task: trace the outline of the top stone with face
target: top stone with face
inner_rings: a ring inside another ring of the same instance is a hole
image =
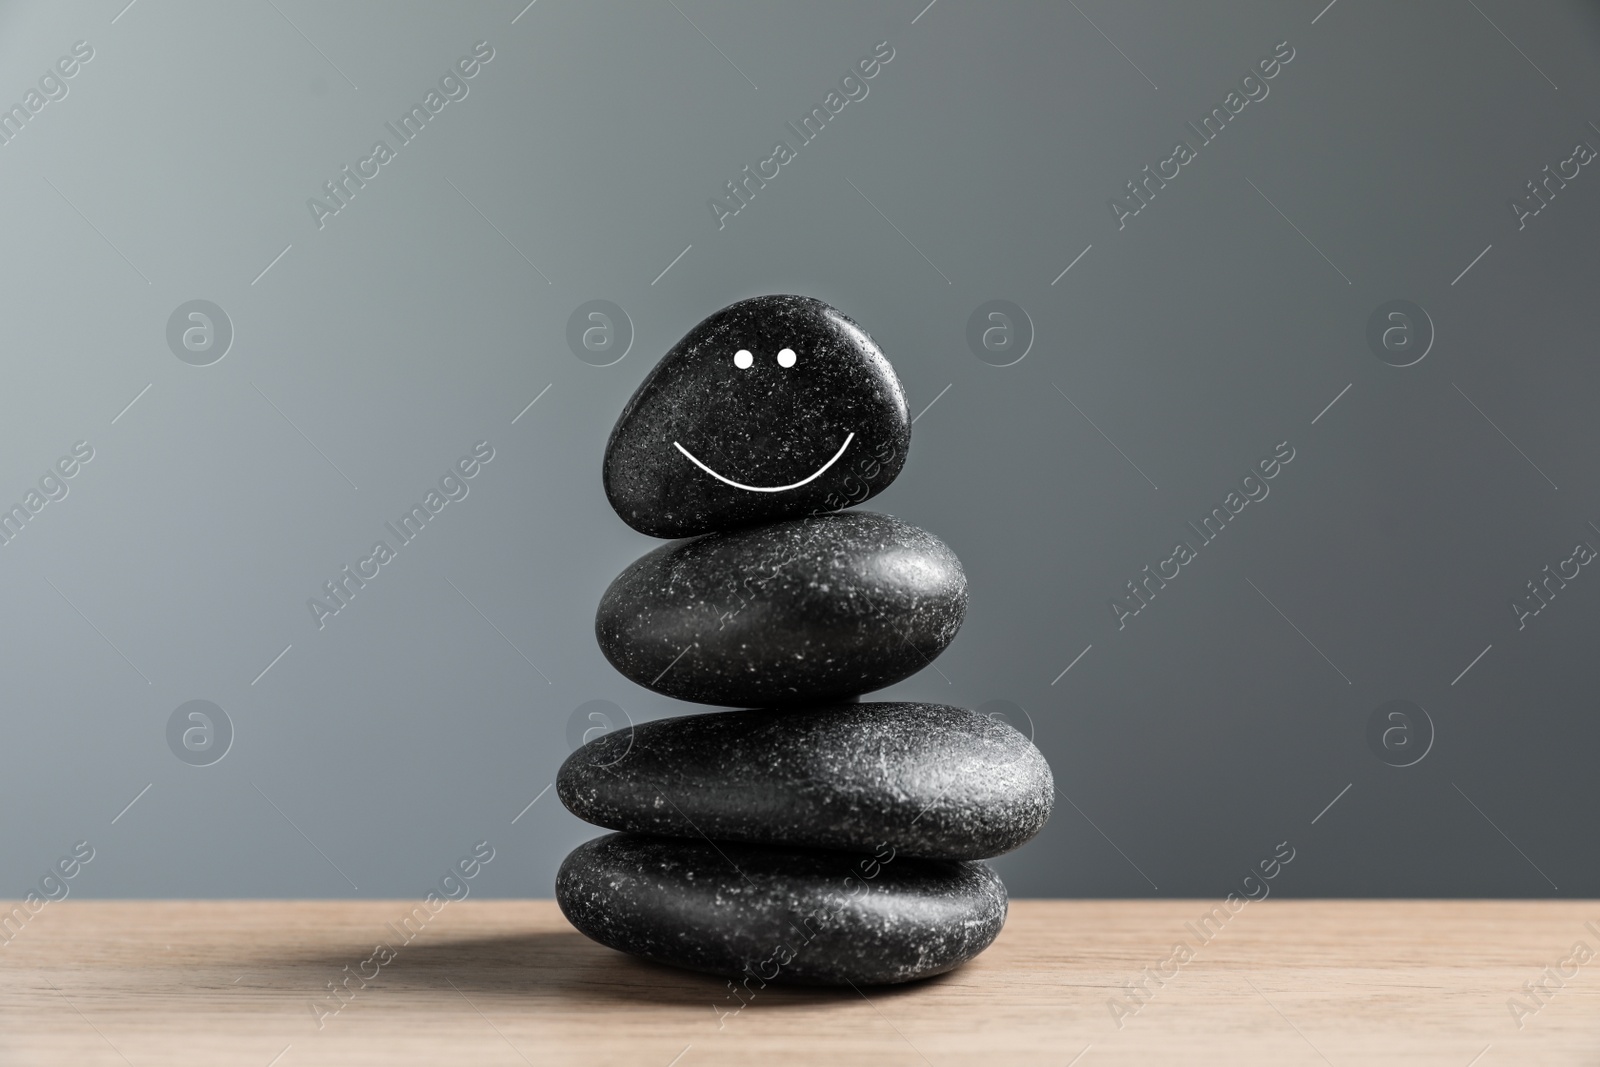
[[[639,532],[666,538],[692,536],[714,530],[838,510],[864,501],[888,486],[903,467],[911,434],[905,396],[892,368],[870,336],[842,313],[816,298],[776,294],[736,302],[701,321],[667,353],[633,395],[612,432],[605,455],[603,477],[607,497],[621,518]]]

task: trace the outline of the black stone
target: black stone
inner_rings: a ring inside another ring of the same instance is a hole
[[[869,334],[840,312],[815,298],[774,294],[740,301],[712,314],[688,332],[656,365],[626,405],[608,441],[603,468],[604,491],[620,517],[636,530],[657,537],[683,537],[731,527],[837,510],[866,500],[889,485],[904,465],[911,429],[904,393],[891,367]],[[793,366],[781,367],[777,355],[786,348],[796,354]],[[740,350],[750,352],[751,366],[742,369],[734,362]]]
[[[868,512],[823,515],[719,533],[663,546],[634,562],[607,588],[597,611],[596,634],[605,657],[626,677],[657,692],[688,701],[746,707],[810,701],[818,703],[871,691],[904,679],[930,663],[953,640],[966,612],[966,579],[956,555],[933,535],[895,518]]]
[[[903,856],[967,860],[994,856],[1018,847],[1039,832],[1053,807],[1053,779],[1046,761],[1033,743],[1004,721],[961,708],[930,704],[883,702],[810,709],[718,712],[652,721],[599,737],[574,752],[561,767],[556,784],[562,803],[579,818],[611,829],[671,836],[873,852],[882,845]]]
[[[984,864],[910,858],[885,851],[879,855],[689,841],[630,834],[612,834],[580,845],[564,861],[557,876],[556,897],[566,917],[579,931],[606,946],[662,963],[742,980],[743,998],[770,982],[823,985],[899,983],[945,972],[976,956],[994,940],[1006,919],[1007,897],[1000,879]]]

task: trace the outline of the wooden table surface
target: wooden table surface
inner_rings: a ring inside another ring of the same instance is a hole
[[[446,905],[405,944],[392,928],[412,906],[407,902],[62,902],[45,905],[0,947],[0,1064],[299,1066],[314,1064],[617,1064],[686,1067],[703,1064],[1078,1064],[1437,1064],[1449,1067],[1600,1062],[1600,957],[1600,902],[1258,902],[1202,926],[1215,901],[1014,901],[1005,931],[990,951],[957,972],[916,985],[844,992],[766,987],[740,1008],[722,981],[638,962],[588,941],[568,926],[552,901],[463,901]],[[360,971],[377,977],[335,1000],[328,986]],[[396,948],[387,963],[369,961],[379,940]],[[1187,961],[1172,951],[1181,941],[1198,950]],[[1148,995],[1135,997],[1126,985],[1143,980]]]

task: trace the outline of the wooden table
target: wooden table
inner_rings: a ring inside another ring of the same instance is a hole
[[[1600,1054],[1600,959],[1577,961],[1575,943],[1600,953],[1600,902],[1259,902],[1231,916],[1202,901],[1015,901],[1004,934],[985,955],[951,975],[908,987],[841,992],[767,987],[740,1009],[722,981],[641,963],[589,942],[566,924],[552,901],[448,903],[404,945],[392,927],[412,908],[410,902],[78,902],[48,903],[0,948],[0,1064],[300,1066],[312,1064],[626,1064],[650,1067],[807,1062],[878,1067],[896,1064],[1311,1064],[1400,1063],[1484,1067],[1512,1063],[1595,1063]],[[344,1000],[332,998],[328,984],[362,972],[374,979],[349,978]],[[369,962],[380,939],[397,948],[388,963]],[[1209,940],[1186,962],[1173,946],[1200,943]],[[1126,984],[1143,980],[1148,995],[1135,998]]]

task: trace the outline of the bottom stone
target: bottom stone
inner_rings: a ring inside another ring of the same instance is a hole
[[[951,970],[982,952],[999,934],[1007,912],[1006,890],[996,873],[980,863],[896,857],[887,845],[877,855],[701,841],[616,833],[581,844],[564,861],[557,876],[556,896],[563,913],[580,932],[609,947],[669,965],[761,983],[778,982],[815,985],[886,984],[916,980]]]

